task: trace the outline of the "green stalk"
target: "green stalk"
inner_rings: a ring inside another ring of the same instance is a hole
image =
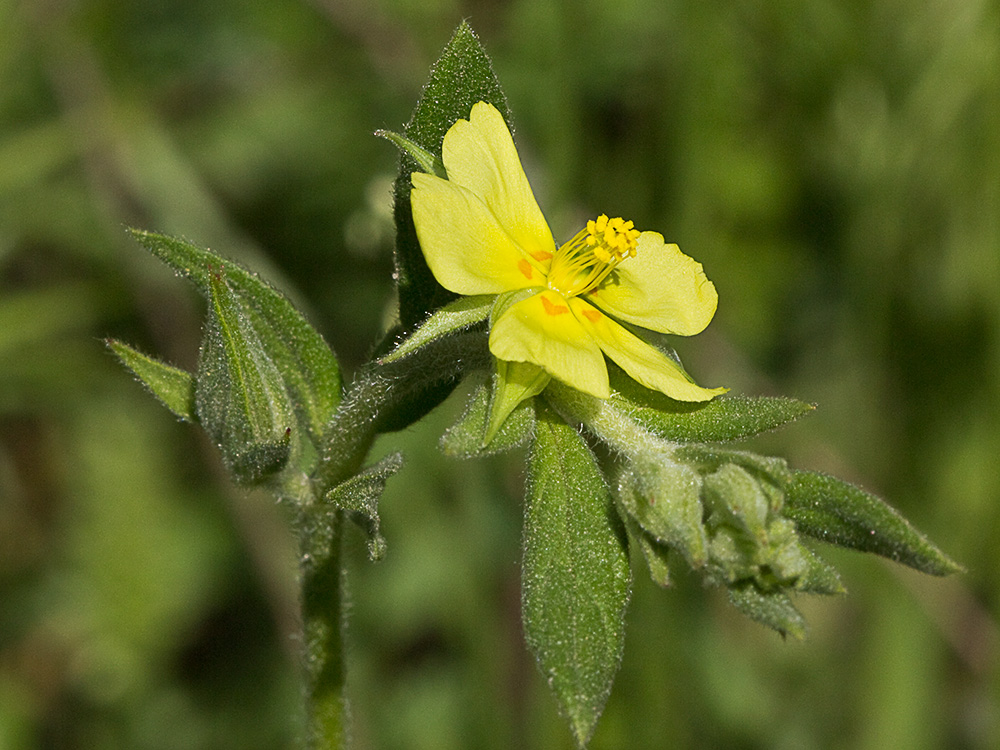
[[[301,602],[304,636],[303,653],[306,682],[307,746],[310,750],[340,750],[347,747],[348,706],[345,689],[342,541],[344,521],[342,513],[338,511],[333,516],[325,533],[314,530],[302,535],[300,548]]]
[[[328,427],[321,465],[294,493],[299,511],[298,527],[300,558],[301,609],[303,628],[303,657],[308,750],[341,750],[348,746],[348,704],[345,685],[344,632],[345,628],[342,547],[343,530],[347,516],[326,501],[327,493],[360,471],[385,419],[391,423],[393,414],[418,409],[433,386],[459,377],[466,368],[480,367],[489,362],[482,336],[460,335],[449,337],[452,348],[446,356],[432,344],[391,365],[373,365],[362,371],[342,400]]]
[[[664,451],[673,448],[674,444],[655,435],[636,423],[608,400],[594,397],[576,390],[556,380],[552,380],[543,393],[546,400],[569,424],[583,424],[592,433],[613,449],[633,456],[645,452],[663,455]]]

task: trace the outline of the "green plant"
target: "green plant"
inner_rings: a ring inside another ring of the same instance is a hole
[[[874,553],[937,576],[960,569],[895,511],[874,496],[833,477],[790,468],[784,460],[735,449],[730,444],[787,424],[813,408],[794,399],[724,395],[693,385],[675,356],[637,315],[602,329],[600,285],[606,278],[626,289],[613,264],[577,288],[568,274],[521,268],[527,286],[463,281],[479,271],[464,268],[445,286],[446,263],[464,263],[465,253],[434,260],[428,241],[444,213],[414,206],[414,183],[420,196],[447,186],[455,170],[441,143],[478,106],[507,119],[507,103],[488,59],[468,25],[461,25],[446,48],[404,133],[383,133],[402,150],[395,189],[396,263],[399,321],[375,348],[374,356],[345,387],[334,352],[285,296],[244,267],[180,239],[133,229],[137,242],[191,281],[208,301],[208,312],[197,369],[190,374],[114,340],[110,348],[174,414],[207,430],[236,484],[268,488],[290,511],[299,546],[307,745],[334,749],[346,743],[342,537],[349,520],[362,527],[373,561],[385,553],[377,502],[386,483],[403,465],[399,453],[365,466],[376,436],[408,427],[439,405],[463,378],[477,382],[461,420],[441,438],[444,451],[455,456],[476,457],[527,445],[529,466],[523,542],[522,607],[525,636],[580,747],[587,745],[611,688],[624,648],[624,623],[631,590],[630,556],[642,555],[655,582],[667,586],[678,568],[689,568],[710,585],[724,587],[736,608],[782,634],[803,638],[806,625],[790,596],[797,593],[836,594],[844,591],[837,573],[803,538]],[[695,323],[656,330],[695,334],[715,311],[714,288],[690,258],[675,261],[694,289],[679,306]],[[607,247],[624,249],[614,264],[652,241],[620,222]],[[446,222],[443,231],[461,234],[471,228]],[[535,299],[541,312],[513,313]],[[603,216],[583,241],[604,233]],[[536,261],[556,264],[554,246]],[[561,321],[548,328],[547,314]]]

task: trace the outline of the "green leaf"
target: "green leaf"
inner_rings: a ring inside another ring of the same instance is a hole
[[[753,582],[747,582],[727,588],[731,603],[752,619],[777,631],[784,636],[789,635],[798,640],[804,640],[807,631],[805,619],[795,607],[786,593],[780,589],[766,592],[761,591]]]
[[[530,475],[525,515],[522,609],[526,639],[562,710],[580,747],[587,745],[608,696],[621,659],[624,641],[624,617],[630,594],[630,574],[625,535],[595,459],[576,431],[542,406],[529,461]]]
[[[338,485],[327,493],[325,499],[338,508],[348,512],[352,520],[364,530],[368,538],[368,548],[370,559],[379,561],[385,554],[386,542],[380,531],[380,518],[378,512],[378,503],[385,488],[388,479],[402,467],[403,461],[402,453],[394,453],[385,457],[372,466]]]
[[[440,159],[442,140],[448,129],[459,119],[467,118],[473,105],[481,100],[491,103],[510,121],[506,100],[488,57],[471,28],[464,21],[458,28],[432,69],[430,79],[404,133],[408,140],[436,159]],[[430,311],[439,308],[456,297],[439,285],[426,265],[413,225],[410,202],[411,172],[424,169],[416,159],[404,152],[400,158],[400,166],[394,189],[394,212],[397,234],[396,239],[395,262],[399,296],[400,318],[404,330],[412,330]]]
[[[608,370],[613,391],[609,401],[612,406],[646,429],[660,437],[677,442],[731,442],[745,439],[788,423],[813,410],[813,406],[794,399],[778,397],[721,396],[707,402],[682,402],[673,400],[661,393],[645,388],[613,366]]]
[[[113,339],[107,339],[106,344],[119,359],[149,390],[158,399],[182,421],[197,422],[195,406],[195,381],[193,376],[187,372],[144,354],[124,343]]]
[[[130,234],[150,252],[193,282],[206,299],[211,296],[210,281],[212,273],[224,269],[227,285],[239,299],[242,313],[279,371],[289,393],[299,422],[317,444],[341,398],[341,376],[335,356],[321,335],[312,327],[283,294],[238,264],[177,238],[133,229]]]
[[[484,446],[484,441],[489,413],[491,388],[486,384],[480,384],[469,400],[465,411],[457,423],[446,431],[441,440],[441,448],[446,455],[463,458],[467,458],[491,455],[521,446],[533,435],[535,427],[535,410],[531,401],[523,402],[511,412],[494,438]]]
[[[468,328],[484,321],[488,318],[496,295],[479,295],[468,297],[462,297],[446,305],[431,315],[407,338],[386,355],[380,358],[380,364],[387,364],[407,356],[430,343],[455,332]]]
[[[200,422],[221,450],[224,461],[239,484],[258,484],[282,469],[290,457],[293,410],[278,369],[265,351],[239,300],[219,270],[209,278],[210,304],[205,336],[200,354],[195,389],[195,408]]]
[[[942,576],[962,571],[962,567],[944,554],[895,510],[879,498],[851,484],[824,474],[805,471],[795,471],[783,487],[786,496],[784,515],[794,521],[800,532],[834,545],[875,553],[929,574]]]

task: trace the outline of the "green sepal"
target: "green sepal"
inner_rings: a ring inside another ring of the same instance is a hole
[[[551,376],[538,366],[528,362],[510,362],[502,360],[495,360],[496,372],[492,382],[493,386],[490,402],[489,416],[483,441],[484,446],[489,444],[495,437],[513,411],[520,405],[542,392],[551,380]]]
[[[782,590],[761,591],[751,580],[728,588],[729,599],[734,606],[752,619],[779,632],[783,636],[791,636],[798,640],[803,640],[807,632],[805,619],[792,603],[788,595]]]
[[[291,435],[295,415],[280,373],[266,352],[248,319],[240,300],[228,285],[222,272],[218,271],[209,277],[209,314],[199,359],[195,388],[195,407],[199,421],[221,450],[224,461],[238,484],[257,484],[266,480],[284,468],[291,454]]]
[[[443,163],[440,157],[423,148],[405,136],[388,130],[381,129],[375,131],[375,135],[390,141],[415,161],[423,172],[434,175],[443,179],[447,177]]]
[[[488,57],[469,25],[463,22],[457,29],[432,69],[430,77],[419,102],[404,130],[405,138],[437,159],[441,157],[443,136],[457,120],[467,118],[473,105],[482,100],[493,105],[510,121],[506,100]],[[400,166],[394,189],[394,213],[396,228],[395,268],[397,281],[401,324],[404,330],[412,330],[427,314],[454,299],[456,295],[440,285],[429,270],[420,248],[412,218],[410,199],[412,172],[422,170],[420,163],[405,150],[400,156]]]
[[[108,339],[105,343],[118,358],[155,397],[163,403],[175,416],[184,421],[197,422],[195,403],[195,380],[192,374],[143,353],[118,340]]]
[[[190,280],[206,298],[210,297],[210,282],[213,272],[224,271],[227,285],[239,299],[244,316],[279,371],[290,395],[298,420],[315,444],[319,444],[325,428],[341,399],[341,377],[338,363],[331,349],[316,329],[311,326],[284,295],[259,277],[236,263],[177,238],[130,228],[130,234],[147,250]]]
[[[462,297],[446,305],[432,314],[408,337],[402,341],[387,354],[379,359],[380,364],[392,363],[409,355],[426,345],[458,331],[472,327],[486,320],[489,316],[496,295],[477,295],[479,296]]]
[[[784,515],[795,522],[799,532],[831,544],[877,554],[928,574],[941,576],[961,572],[963,568],[943,553],[894,509],[879,498],[851,484],[824,474],[806,471],[795,471],[783,487],[785,494]]]
[[[813,410],[813,406],[797,400],[783,397],[753,397],[730,395],[721,396],[706,402],[686,402],[676,401],[659,392],[643,387],[616,367],[609,367],[609,377],[612,389],[610,404],[630,419],[659,437],[676,442],[730,442],[742,440],[784,425]]]
[[[551,688],[580,748],[587,744],[606,701],[622,655],[624,640],[624,618],[630,594],[631,581],[625,532],[613,508],[611,497],[593,454],[575,430],[542,405],[530,456],[524,532],[524,559],[522,569],[522,610],[526,640]]]
[[[781,487],[791,479],[794,473],[788,466],[786,460],[779,457],[763,456],[751,452],[736,450],[701,444],[680,445],[675,452],[676,458],[706,474],[715,471],[728,464],[739,466],[758,478],[763,478]]]
[[[491,401],[491,389],[486,383],[481,383],[470,397],[465,410],[459,420],[445,432],[441,439],[441,449],[446,455],[463,458],[469,458],[491,455],[519,447],[527,442],[534,433],[535,427],[535,410],[532,401],[523,401],[512,411],[490,442],[484,442]]]
[[[640,527],[636,521],[623,509],[620,514],[627,530],[630,543],[630,551],[638,548],[646,562],[652,581],[665,589],[671,586],[671,554],[668,546],[654,538]]]
[[[803,554],[807,562],[806,572],[795,582],[794,587],[799,592],[823,595],[836,595],[845,594],[846,590],[836,569],[808,548],[802,545]]]
[[[708,539],[702,522],[704,513],[700,497],[702,481],[697,472],[687,465],[677,462],[665,453],[641,457],[632,461],[621,473],[618,484],[618,499],[621,506],[640,526],[655,539],[680,552],[693,569],[701,568],[708,562]]]
[[[380,532],[380,518],[378,512],[378,504],[388,479],[403,466],[403,458],[401,453],[394,453],[385,457],[367,469],[336,486],[326,494],[325,499],[339,509],[346,511],[351,519],[365,532],[368,540],[368,550],[370,559],[374,561],[382,559],[385,553],[386,543]]]

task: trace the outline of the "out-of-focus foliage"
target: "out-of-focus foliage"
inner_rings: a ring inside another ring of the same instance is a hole
[[[582,219],[605,210],[662,233],[704,264],[720,293],[719,315],[705,336],[676,342],[695,376],[750,395],[784,393],[820,406],[814,414],[758,445],[800,467],[843,475],[888,498],[970,573],[942,581],[916,576],[871,557],[832,552],[850,596],[802,603],[813,631],[806,644],[787,644],[682,577],[667,593],[636,576],[624,663],[591,747],[993,748],[1000,744],[1000,674],[997,670],[1000,508],[1000,78],[1000,3],[805,0],[727,4],[646,0],[439,2],[330,0],[235,3],[0,0],[0,748],[273,748],[291,745],[298,697],[293,662],[295,560],[280,512],[264,497],[230,490],[208,443],[153,402],[104,351],[99,337],[114,335],[194,370],[202,303],[125,235],[125,224],[185,236],[262,271],[296,300],[350,368],[362,360],[391,315],[390,188],[397,156],[373,131],[402,129],[432,62],[461,18],[469,17],[491,55],[511,107],[519,148],[557,236],[565,238]],[[379,507],[386,559],[369,564],[364,533],[351,535],[351,677],[356,743],[361,748],[569,747],[571,740],[524,645],[518,618],[522,455],[459,463],[440,454],[436,439],[460,415],[460,397],[421,424],[387,439],[383,453],[402,448],[409,458]]]

